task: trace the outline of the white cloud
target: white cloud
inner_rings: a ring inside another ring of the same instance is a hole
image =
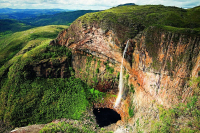
[[[0,0],[0,8],[6,8],[4,7],[15,8],[55,8],[74,9],[93,9],[100,10],[107,9],[120,4],[130,3],[134,3],[139,5],[143,5],[150,4],[155,5],[161,4],[167,6],[174,6],[186,8],[189,8],[200,5],[200,1],[198,0],[190,0],[192,1],[186,0],[158,0],[160,1],[154,0],[111,0]]]

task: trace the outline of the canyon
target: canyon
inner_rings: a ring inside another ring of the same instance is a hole
[[[183,89],[186,83],[185,79],[192,77],[198,77],[199,65],[199,37],[197,36],[190,37],[184,38],[186,35],[177,34],[155,29],[157,28],[155,27],[150,28],[152,29],[148,29],[153,31],[151,36],[144,35],[152,31],[147,31],[146,33],[141,33],[137,35],[134,39],[130,39],[131,44],[128,48],[127,59],[124,63],[124,67],[130,75],[129,80],[129,84],[133,84],[138,90],[135,91],[141,92],[140,91],[153,98],[158,102],[168,107],[178,102],[177,96],[182,96],[186,95],[187,91]],[[76,72],[77,77],[81,77],[77,74],[79,73],[78,68],[83,68],[81,62],[86,62],[84,56],[88,56],[80,53],[87,53],[96,57],[105,62],[110,61],[112,65],[116,65],[115,72],[118,72],[122,57],[120,46],[116,45],[117,43],[113,41],[118,39],[112,31],[108,31],[107,33],[103,32],[101,28],[91,27],[90,26],[85,29],[80,29],[81,34],[78,42],[70,44],[65,42],[70,41],[69,37],[61,41],[59,37],[64,37],[67,31],[65,31],[59,35],[57,45],[65,45],[73,50],[74,54],[73,61],[73,66]],[[154,41],[152,42],[147,42],[148,38]],[[176,42],[172,41],[177,38]],[[104,68],[101,68],[101,69],[103,73]],[[191,71],[191,67],[195,66]],[[180,56],[180,59],[175,58]],[[145,45],[153,45],[151,46],[147,46]],[[176,90],[173,89],[175,86]],[[167,100],[166,98],[170,96]],[[155,37],[153,38],[153,34]]]
[[[122,9],[126,7],[117,7],[104,11],[96,13],[90,13],[80,17],[73,22],[70,27],[60,32],[57,37],[49,43],[49,46],[57,47],[62,46],[69,48],[72,52],[71,59],[67,57],[61,57],[41,60],[27,64],[24,68],[36,77],[51,78],[67,78],[74,76],[100,92],[106,93],[105,97],[93,103],[93,109],[108,108],[113,110],[120,114],[121,118],[118,122],[104,128],[117,132],[149,132],[154,130],[152,127],[156,122],[162,119],[162,115],[163,110],[173,109],[180,104],[188,105],[190,98],[197,97],[196,104],[197,110],[199,110],[200,101],[199,96],[199,81],[194,81],[200,77],[200,35],[198,29],[198,19],[194,29],[186,26],[194,26],[190,23],[185,25],[180,22],[183,26],[178,27],[176,21],[171,21],[171,17],[178,14],[173,14],[174,11],[179,11],[183,16],[186,10],[173,7],[155,6],[143,6],[142,12],[136,12],[137,6],[131,6],[125,11]],[[123,79],[124,81],[122,99],[119,105],[115,108],[115,103],[118,92],[119,79],[119,75],[121,68],[121,63],[123,68]],[[175,115],[176,119],[174,126],[179,131],[184,128],[185,124],[194,118],[185,116],[179,117]],[[163,19],[163,17],[157,14],[157,18],[151,19],[155,17],[154,10],[164,12],[165,9],[169,10],[170,15]],[[130,42],[124,56],[123,65],[122,62],[124,50],[127,42]],[[199,11],[199,6],[193,10]],[[199,130],[196,126],[191,129]],[[138,16],[137,20],[132,14]],[[144,14],[145,18],[139,16]],[[167,23],[169,20],[170,24]]]
[[[95,106],[109,108],[116,110],[122,116],[122,121],[128,118],[128,108],[131,103],[135,105],[136,116],[143,113],[149,116],[154,115],[158,119],[158,110],[145,112],[149,109],[151,110],[157,104],[162,105],[166,108],[170,108],[179,103],[185,103],[186,99],[192,96],[194,92],[193,88],[189,86],[189,79],[195,78],[199,77],[200,65],[200,36],[198,35],[192,34],[192,30],[187,33],[176,33],[160,28],[156,26],[152,26],[144,30],[138,32],[138,34],[133,38],[127,38],[123,41],[119,41],[121,36],[127,32],[125,31],[117,31],[110,28],[105,29],[105,27],[97,23],[86,23],[82,20],[78,19],[66,30],[60,33],[56,39],[49,44],[52,45],[59,45],[69,47],[73,52],[73,58],[72,62],[76,77],[84,80],[80,73],[86,74],[87,71],[79,71],[80,69],[85,70],[87,60],[87,56],[91,56],[100,60],[101,62],[109,62],[109,66],[111,66],[115,69],[110,78],[106,78],[106,67],[103,63],[100,66],[100,71],[98,75],[93,74],[97,68],[97,62],[91,62],[92,66],[89,70],[90,74],[89,75],[88,84],[96,75],[98,79],[109,80],[115,78],[120,70],[120,66],[122,58],[122,53],[127,41],[130,41],[123,65],[125,70],[128,75],[128,80],[126,84],[129,86],[133,84],[135,91],[134,95],[128,93],[128,94],[121,103],[119,108],[115,109],[114,107],[114,99],[108,99],[107,104],[100,104]],[[130,87],[125,88],[129,90]]]

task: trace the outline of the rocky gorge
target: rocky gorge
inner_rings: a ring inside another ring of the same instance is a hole
[[[73,76],[80,79],[96,90],[108,94],[98,101],[94,102],[93,108],[107,108],[112,109],[120,115],[121,119],[116,124],[112,124],[104,128],[108,131],[121,132],[176,132],[193,130],[197,132],[200,130],[198,125],[200,104],[199,91],[200,63],[200,33],[198,29],[200,26],[199,19],[195,19],[189,22],[189,15],[186,15],[187,10],[174,7],[154,6],[137,6],[132,6],[116,7],[105,11],[94,13],[90,13],[80,17],[71,24],[69,28],[64,30],[58,34],[57,38],[50,42],[49,46],[64,46],[70,49],[72,53],[71,58],[66,57],[41,60],[29,63],[26,67],[31,74],[37,77],[66,78]],[[120,104],[116,109],[114,106],[118,89],[119,75],[123,51],[128,40],[129,42],[128,48],[123,63],[124,85],[124,90]],[[180,104],[187,105],[194,96],[196,99],[193,106],[187,110],[196,111],[194,114],[186,113],[186,115],[179,115],[179,111],[163,112],[174,108]],[[200,12],[200,8],[196,7],[190,12],[194,14]],[[191,127],[188,123],[192,120],[195,124]],[[163,118],[165,119],[169,118],[170,120],[166,122]],[[188,126],[190,129],[183,129]],[[162,120],[163,123],[158,123]],[[163,14],[159,15],[161,11]]]
[[[108,80],[116,77],[120,69],[120,65],[122,58],[122,53],[126,43],[129,39],[130,43],[126,55],[126,57],[123,65],[125,70],[124,70],[127,75],[127,86],[133,85],[135,90],[134,95],[129,93],[124,98],[118,109],[113,108],[114,99],[108,99],[109,102],[105,102],[106,104],[94,105],[97,107],[108,107],[117,111],[121,116],[123,121],[127,120],[134,123],[140,117],[142,118],[144,115],[148,117],[154,117],[153,119],[159,118],[158,110],[153,106],[157,105],[161,105],[165,108],[169,108],[180,103],[185,103],[187,98],[193,96],[194,92],[194,88],[189,85],[189,79],[198,78],[200,69],[200,38],[199,34],[194,34],[192,30],[188,30],[187,32],[174,32],[158,26],[151,26],[145,29],[140,24],[133,27],[138,33],[132,38],[126,37],[127,32],[131,32],[130,27],[126,26],[106,25],[103,19],[100,23],[94,21],[90,22],[85,22],[82,16],[82,18],[76,20],[70,27],[59,34],[56,40],[52,41],[49,45],[59,45],[69,47],[73,52],[73,58],[72,62],[75,72],[75,76],[84,80],[83,76],[86,71],[80,71],[80,69],[85,70],[88,55],[98,59],[102,62],[109,62],[109,66],[111,66],[115,69],[110,78],[106,78],[106,73],[110,73],[106,69],[105,65],[101,64],[99,70],[99,74],[95,75],[94,74],[98,66],[96,61],[91,62],[92,66],[89,69],[89,83],[96,75],[98,79]],[[128,113],[128,109],[131,104],[135,105],[134,112],[136,112],[134,119],[129,119]],[[200,104],[199,99],[197,104]]]

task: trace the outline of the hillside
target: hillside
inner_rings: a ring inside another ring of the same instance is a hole
[[[81,80],[74,77],[74,72],[71,65],[72,56],[70,51],[67,47],[53,46],[49,46],[50,41],[57,36],[58,32],[68,27],[67,26],[51,25],[49,26],[39,27],[5,36],[1,39],[0,46],[1,60],[3,65],[0,69],[1,85],[0,92],[0,131],[3,132],[7,131],[17,126],[24,126],[33,123],[46,123],[51,121],[54,119],[64,118],[77,119],[81,119],[85,121],[83,114],[88,106],[91,106],[91,100],[100,98],[102,94],[95,91],[95,95],[93,96],[91,88]],[[12,107],[11,111],[9,106],[7,106],[7,95],[11,101],[9,103]],[[46,69],[48,66],[48,72],[40,69]],[[37,74],[32,71],[38,71]],[[87,124],[83,124],[83,126],[88,126]],[[4,116],[8,114],[8,118]],[[89,131],[85,129],[84,131]]]
[[[26,19],[22,20],[22,22],[29,23],[32,25],[36,26],[53,25],[69,25],[75,20],[79,17],[87,13],[94,12],[98,12],[95,10],[77,10],[79,11],[63,12],[51,15],[44,15],[29,19]]]
[[[1,27],[0,28],[0,36],[10,33],[14,33],[14,32],[26,30],[32,28],[33,28],[33,26],[20,22],[16,20],[5,19],[1,19],[0,22]]]
[[[175,7],[167,7],[160,5],[154,5],[140,6],[134,5],[136,6],[125,6],[115,7],[108,10],[102,11],[97,13],[93,13],[85,15],[80,18],[79,19],[83,21],[83,22],[87,24],[88,23],[97,22],[104,29],[112,29],[118,34],[125,32],[126,34],[122,35],[118,35],[123,39],[136,37],[135,36],[141,31],[142,31],[150,26],[153,26],[158,25],[169,30],[176,30],[176,32],[183,32],[187,32],[187,29],[180,29],[183,28],[189,28],[194,30],[195,31],[199,32],[200,22],[199,14],[200,10],[200,7],[196,7],[188,10]],[[123,30],[122,32],[120,31]]]
[[[5,35],[1,37],[0,38],[0,66],[1,66],[6,62],[11,59],[21,50],[26,46],[27,47],[34,47],[38,45],[43,41],[48,40],[50,40],[56,37],[57,35],[62,29],[67,28],[67,26],[47,26],[43,27],[33,28],[32,29],[24,31],[18,32],[11,34]],[[29,45],[31,46],[28,46]]]
[[[22,18],[10,17],[4,17],[2,16],[9,15],[5,13],[2,15],[0,14],[1,17],[4,18],[10,18],[8,19],[1,19],[0,17],[0,26],[1,24],[0,31],[0,36],[7,34],[25,30],[35,27],[49,25],[69,25],[75,20],[79,17],[87,13],[94,12],[98,12],[94,10],[86,10],[72,11],[66,12],[62,10],[42,10],[26,9],[22,10],[18,9],[16,12],[13,8],[13,13],[17,13]],[[9,9],[8,13],[12,12],[12,10],[10,11]],[[26,12],[25,18],[24,16],[24,12]],[[4,10],[2,9],[0,9],[0,10]]]
[[[71,11],[71,10],[54,9],[17,9],[5,8],[1,8],[0,11],[0,19],[14,19],[18,20],[34,18],[39,16],[46,15],[51,15],[62,12]]]
[[[21,126],[26,126],[30,124],[44,124],[49,123],[46,126],[42,125],[41,132],[134,132],[200,132],[200,112],[199,108],[200,102],[200,25],[200,7],[196,7],[191,9],[183,9],[175,7],[168,7],[160,5],[147,5],[143,6],[132,5],[115,7],[104,11],[85,14],[74,21],[68,28],[64,27],[59,28],[55,26],[43,27],[16,33],[11,36],[4,36],[0,40],[6,40],[0,43],[0,52],[3,57],[11,57],[3,61],[0,70],[0,121],[0,125],[7,125],[1,127],[3,131],[8,130],[4,127],[11,127],[10,129]],[[121,116],[114,122],[109,120],[107,116],[101,114],[101,109],[110,109]],[[114,106],[118,92],[119,79],[123,79],[123,90],[121,102],[117,107]],[[128,46],[122,65],[123,52],[128,42]],[[21,132],[25,128],[15,129]],[[55,39],[56,32],[61,31]],[[101,127],[102,123],[110,123]],[[14,41],[12,37],[18,39]]]

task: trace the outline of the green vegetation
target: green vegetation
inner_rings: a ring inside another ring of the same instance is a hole
[[[194,95],[191,97],[187,99],[187,104],[181,103],[178,105],[170,109],[166,109],[162,106],[159,106],[159,120],[152,122],[152,132],[158,133],[161,132],[165,133],[170,132],[180,132],[182,133],[187,132],[196,133],[194,132],[199,132],[200,126],[200,113],[198,101],[200,97],[199,85],[200,83],[200,77],[197,78],[192,80],[191,81],[191,85],[197,85],[195,89],[194,90]]]
[[[135,92],[135,90],[133,84],[131,84],[130,87],[130,89],[131,87],[130,92],[134,94]]]
[[[105,94],[104,93],[94,89],[95,88],[89,89],[90,93],[87,93],[91,95],[88,95],[88,98],[90,98],[90,101],[93,102],[97,102],[101,100],[104,95],[105,97]]]
[[[0,89],[0,119],[7,123],[7,125],[16,126],[24,126],[29,124],[38,123],[46,123],[51,121],[54,119],[62,118],[79,119],[83,113],[89,105],[88,98],[92,96],[95,100],[96,92],[94,95],[89,91],[89,87],[79,79],[75,79],[73,76],[67,79],[60,79],[62,78],[52,79],[36,78],[31,71],[27,69],[28,65],[34,62],[39,62],[40,60],[49,59],[52,61],[55,59],[63,57],[67,58],[70,65],[71,59],[71,51],[65,47],[55,46],[50,46],[48,45],[51,39],[56,37],[59,31],[68,27],[64,26],[45,26],[21,32],[15,33],[10,36],[7,35],[2,37],[0,43],[0,48],[1,56],[5,57],[10,54],[10,57],[5,60],[5,59],[1,62],[3,66],[0,69],[1,80]],[[69,67],[68,71],[72,71]],[[6,63],[4,62],[9,61]]]
[[[31,23],[31,25],[37,26],[54,25],[69,25],[75,20],[79,17],[87,13],[93,12],[97,12],[97,10],[80,10],[76,11],[68,12],[63,12],[52,15],[45,15],[29,19],[24,19],[23,22],[27,23]]]
[[[51,123],[45,126],[40,132],[40,133],[53,132],[60,132],[75,133],[95,133],[95,132],[88,128],[87,129],[87,125],[83,126],[81,127],[83,128],[76,127],[71,124],[71,123],[64,122],[60,122],[56,124],[55,123]]]
[[[19,31],[27,30],[28,29],[33,28],[33,26],[17,21],[18,20],[3,19],[4,20],[0,20],[0,26],[1,24],[0,31],[0,37],[6,34],[13,33]]]
[[[16,9],[11,9],[11,13],[7,12],[0,14],[0,19],[1,17],[0,23],[1,27],[0,28],[0,37],[5,35],[8,34],[14,33],[19,31],[23,31],[34,27],[49,25],[71,25],[71,23],[79,17],[87,13],[94,12],[98,12],[95,10],[86,10],[72,11],[66,12],[63,10],[38,10],[36,9],[32,11],[32,9],[30,10],[26,9],[22,11],[13,11]]]
[[[63,56],[67,56],[70,58],[71,53],[67,48],[63,47],[58,47],[48,46],[48,42],[42,44],[23,54],[18,56],[17,60],[13,61],[10,67],[7,76],[2,80],[4,81],[1,85],[1,100],[0,119],[9,122],[10,125],[15,126],[22,126],[34,123],[46,123],[56,118],[68,117],[74,119],[79,119],[81,114],[85,110],[88,103],[86,99],[86,96],[84,91],[85,85],[81,80],[76,79],[72,77],[68,79],[47,79],[37,78],[32,75],[31,71],[25,68],[32,62],[47,58],[52,58],[59,57],[59,54]]]
[[[76,20],[73,24],[77,24],[80,19],[83,25],[90,25],[94,23],[98,23],[102,29],[106,31],[111,30],[116,34],[121,45],[128,39],[133,38],[141,31],[144,31],[145,35],[145,45],[150,57],[152,57],[153,61],[151,65],[155,70],[159,71],[162,65],[158,59],[158,53],[160,46],[159,41],[161,33],[167,33],[168,35],[173,34],[172,40],[174,45],[177,45],[177,41],[179,41],[180,34],[186,36],[187,39],[195,35],[200,35],[200,8],[199,6],[189,9],[184,9],[176,7],[172,7],[160,5],[140,5],[142,6],[134,5],[124,6],[114,7],[110,9],[94,13],[88,13],[82,16]],[[183,60],[184,55],[181,55],[179,58],[173,57],[176,59],[171,64],[171,69]],[[190,55],[191,51],[185,55]],[[190,65],[190,69],[192,69],[192,65]],[[167,67],[170,67],[169,63]],[[172,76],[172,73],[169,74]],[[183,40],[186,41],[188,40]]]
[[[181,104],[172,109],[165,109],[161,106],[162,107],[159,107],[160,116],[160,120],[152,124],[154,125],[152,126],[154,130],[152,132],[158,133],[159,132],[178,132],[176,131],[183,132],[198,132],[200,127],[199,128],[200,116],[200,111],[198,110],[197,97],[195,96],[190,99],[191,100],[187,105]],[[184,126],[186,127],[180,127],[178,126],[183,126],[179,123],[188,123]],[[183,117],[183,120],[181,121],[177,119],[180,118]],[[187,118],[188,118],[192,119],[188,121]]]
[[[125,77],[128,83],[129,75],[130,74],[126,74]]]
[[[49,41],[57,36],[60,31],[68,27],[66,26],[57,26],[51,25],[53,26],[47,26],[35,28],[28,30],[11,34],[5,35],[1,37],[0,38],[0,67],[6,62],[14,57],[20,50],[26,46],[26,51],[41,44],[41,42],[43,42],[47,40]]]
[[[13,61],[6,76],[2,79],[0,91],[0,104],[0,118],[8,123],[13,126],[24,126],[29,124],[40,123],[46,123],[51,121],[55,119],[64,118],[76,119],[80,119],[82,115],[90,105],[91,101],[97,101],[97,99],[101,98],[103,94],[96,90],[92,89],[79,79],[74,78],[73,76],[67,79],[57,78],[49,78],[45,79],[45,78],[34,77],[30,70],[26,69],[27,66],[33,62],[37,62],[41,60],[48,59],[52,60],[56,58],[67,57],[70,64],[71,56],[71,51],[65,47],[57,46],[48,46],[48,41],[38,46],[23,54],[17,56],[15,61]],[[69,67],[68,71],[72,71]]]
[[[112,74],[114,72],[114,68],[109,66],[109,61],[105,62],[104,61],[104,65],[106,66],[106,71],[107,71]]]
[[[128,112],[130,117],[132,118],[133,117],[135,113],[134,112],[135,107],[132,102],[131,102],[128,109],[129,109]],[[130,91],[129,89],[130,93],[134,94],[135,92],[135,90],[133,84],[130,85]]]
[[[95,13],[89,13],[81,17],[77,20],[81,19],[83,23],[89,24],[95,22],[101,23],[101,28],[106,29],[104,30],[110,29],[114,30],[117,34],[117,35],[121,42],[123,42],[129,38],[132,38],[136,36],[136,34],[145,29],[151,26],[155,26],[155,25],[174,32],[185,32],[191,34],[196,34],[196,33],[200,34],[199,30],[200,24],[200,8],[199,6],[191,9],[184,9],[176,7],[168,7],[160,5],[144,5],[140,6],[136,5],[131,5],[133,6],[126,6],[114,7],[110,9],[103,11]]]
[[[97,63],[96,73],[99,73],[99,70],[101,61],[99,59]]]
[[[144,133],[140,130],[141,126],[139,122],[139,117],[136,122],[136,127],[137,133]]]
[[[66,118],[76,119],[80,119],[82,113],[85,111],[88,104],[84,90],[86,85],[80,80],[74,78],[64,79],[44,79],[38,78],[33,81],[28,80],[18,81],[14,81],[17,86],[9,85],[2,86],[13,91],[6,94],[6,90],[2,89],[1,92],[5,94],[8,98],[8,102],[4,101],[6,99],[1,99],[1,103],[7,104],[7,106],[2,105],[0,114],[1,118],[3,117],[5,121],[9,121],[11,125],[16,126],[22,126],[30,124],[39,123],[46,123],[52,121],[53,119]],[[6,83],[10,83],[9,79]]]
[[[134,111],[135,107],[131,102],[131,106],[130,104],[128,112],[130,117],[132,118],[134,115]]]
[[[17,9],[5,8],[1,8],[0,11],[0,19],[12,19],[21,20],[29,18],[33,18],[43,15],[54,15],[54,14],[66,11],[67,10],[57,9]]]
[[[9,41],[8,36],[3,37],[8,40],[7,46],[0,45],[2,51],[6,49],[11,52],[18,52],[18,54],[12,56],[0,69],[1,84],[0,85],[0,120],[4,121],[7,125],[5,126],[10,126],[14,127],[19,126],[24,126],[29,124],[42,123],[47,123],[55,119],[65,118],[74,119],[80,119],[86,110],[91,107],[91,102],[96,101],[102,97],[104,94],[96,90],[92,89],[82,81],[73,77],[74,73],[71,63],[72,53],[68,48],[60,46],[49,46],[49,43],[53,37],[58,34],[58,31],[67,26],[46,26],[12,34]],[[68,62],[69,68],[66,68],[66,72],[71,73],[71,77],[66,79],[58,78],[42,78],[38,77],[34,74],[30,68],[30,65],[38,62],[48,60],[55,64],[57,60],[61,59],[65,58]],[[18,43],[15,44],[16,38],[22,43],[21,48],[23,49],[15,49],[7,48],[11,45],[18,46]],[[79,129],[68,127],[68,131],[75,131],[79,132]],[[91,62],[92,56],[87,59]],[[46,32],[49,34],[42,34]]]

